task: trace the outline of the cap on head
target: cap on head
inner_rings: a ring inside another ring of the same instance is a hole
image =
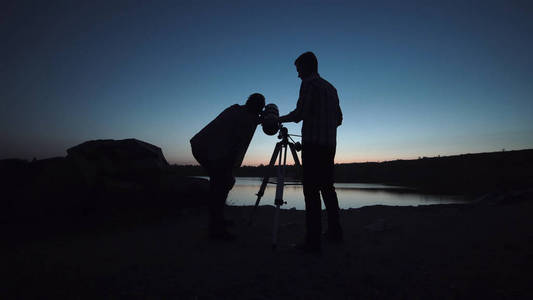
[[[318,62],[316,56],[311,52],[309,51],[302,54],[296,59],[294,63],[297,68],[302,71],[303,75],[307,75],[318,72]]]
[[[265,106],[265,98],[262,94],[258,93],[254,93],[249,96],[245,104],[248,109],[253,112],[258,114],[262,111],[264,106]]]

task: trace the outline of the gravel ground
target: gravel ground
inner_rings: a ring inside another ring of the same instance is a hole
[[[274,208],[269,206],[260,207],[253,224],[248,226],[246,220],[251,207],[227,207],[227,213],[236,223],[232,230],[239,236],[235,242],[214,242],[207,238],[207,217],[205,209],[195,208],[181,211],[179,215],[145,224],[123,225],[103,231],[37,237],[2,247],[2,282],[0,290],[2,299],[30,298],[105,299],[317,299],[385,299],[528,298],[533,297],[533,290],[530,283],[533,274],[533,200],[510,204],[437,205],[413,207],[372,206],[342,211],[341,218],[345,233],[345,244],[332,246],[324,241],[322,255],[301,254],[292,248],[292,244],[302,240],[304,231],[304,211],[281,210],[278,251],[270,249]]]

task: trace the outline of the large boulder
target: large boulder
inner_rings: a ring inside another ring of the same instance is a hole
[[[38,234],[78,228],[92,227],[101,222],[117,222],[114,220],[143,220],[160,216],[171,215],[185,207],[197,207],[207,204],[209,187],[209,182],[205,179],[180,176],[168,164],[159,147],[134,139],[124,140],[98,140],[86,142],[67,150],[67,157],[57,157],[30,161],[15,159],[0,160],[0,224],[17,224],[14,231],[10,232],[11,237],[24,238],[36,233],[35,228],[41,230]]]
[[[104,176],[134,180],[139,178],[139,176],[144,177],[158,174],[167,169],[169,165],[159,147],[136,139],[132,139],[116,140],[108,139],[106,140],[98,140],[88,141],[67,150],[67,158],[80,168],[89,183],[93,183],[94,179]]]

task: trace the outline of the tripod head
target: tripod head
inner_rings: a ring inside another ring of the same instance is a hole
[[[288,129],[282,125],[280,123],[278,138],[279,139],[283,140],[288,139],[289,135],[288,133]]]
[[[289,141],[289,139],[293,145],[294,143],[294,146],[295,150],[299,152],[302,148],[302,146],[300,142],[295,142],[292,138],[292,136],[300,137],[299,135],[295,135],[291,134],[288,133],[288,129],[281,124],[280,125],[279,130],[278,139],[280,139],[282,144],[286,145],[290,143]]]

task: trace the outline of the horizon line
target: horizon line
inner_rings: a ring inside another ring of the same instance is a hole
[[[524,149],[509,150],[503,149],[499,151],[481,152],[473,152],[475,153],[470,152],[458,154],[448,155],[426,156],[420,156],[417,158],[401,158],[393,159],[378,161],[365,161],[343,162],[335,162],[335,165],[347,164],[370,163],[383,163],[396,161],[411,160],[427,159],[440,158],[460,156],[467,155],[488,154],[497,153],[513,152],[526,151],[533,151],[533,148],[526,148]],[[169,163],[170,165],[179,166],[201,166],[197,163],[193,164],[187,164]],[[239,167],[258,167],[262,165],[265,166],[269,165],[261,163],[254,165],[242,165]],[[294,164],[287,164],[287,166],[293,166]]]

